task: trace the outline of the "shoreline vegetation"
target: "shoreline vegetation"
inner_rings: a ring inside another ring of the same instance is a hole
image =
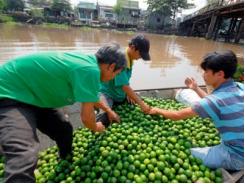
[[[67,29],[71,28],[71,27],[80,29],[84,30],[88,30],[88,31],[92,29],[104,29],[111,30],[115,32],[124,33],[126,33],[130,35],[134,34],[137,30],[127,29],[118,28],[118,29],[110,27],[96,26],[86,25],[86,24],[78,26],[70,25],[66,23],[54,23],[42,22],[38,24],[36,24],[28,22],[22,22],[14,20],[15,19],[11,16],[3,14],[0,14],[0,24],[13,25],[29,25],[38,26],[44,28],[61,29]]]

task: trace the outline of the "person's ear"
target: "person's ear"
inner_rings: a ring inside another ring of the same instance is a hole
[[[109,65],[109,70],[113,72],[115,70],[116,64],[114,63]]]
[[[135,45],[133,45],[133,48],[135,52],[138,51],[139,51]]]
[[[137,50],[135,46],[135,45],[132,44],[130,45],[129,46],[132,51],[136,51]]]
[[[224,71],[221,70],[217,72],[217,75],[221,78],[225,78],[225,74]]]

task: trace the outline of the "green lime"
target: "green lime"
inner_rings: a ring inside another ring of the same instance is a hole
[[[182,174],[179,176],[179,181],[182,183],[186,183],[187,182],[187,178],[186,175]]]
[[[155,181],[155,173],[150,173],[149,176],[149,180],[151,181]]]
[[[116,178],[120,176],[120,171],[116,169],[113,171],[113,174]]]
[[[127,178],[131,180],[135,177],[134,176],[133,172],[128,172],[127,177]]]
[[[160,171],[163,171],[165,169],[165,165],[164,162],[161,161],[157,163],[157,166]]]
[[[168,183],[168,177],[164,175],[162,177],[162,183]]]
[[[222,177],[222,173],[221,169],[216,169],[215,171],[215,175],[218,177]]]
[[[157,181],[161,181],[162,179],[162,173],[158,171],[156,172],[155,173],[155,178]]]
[[[108,177],[109,176],[107,172],[102,172],[101,176],[104,181],[107,181]]]
[[[216,177],[215,180],[216,183],[223,183],[223,179],[220,177]]]

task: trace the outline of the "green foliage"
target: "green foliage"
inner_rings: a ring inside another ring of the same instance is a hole
[[[244,67],[240,65],[238,65],[236,72],[233,77],[235,81],[240,82],[244,82]]]
[[[44,16],[43,11],[42,9],[38,9],[34,8],[32,9],[31,9],[30,13],[32,17],[43,17]]]
[[[160,11],[163,15],[168,16],[173,16],[174,19],[176,15],[176,14],[179,9],[185,9],[191,6],[193,6],[193,4],[188,3],[187,0],[147,0],[148,8],[149,11],[151,12]]]
[[[36,7],[42,7],[42,6],[51,4],[51,1],[49,0],[29,0],[29,3]]]
[[[207,0],[207,4],[212,4],[217,3],[221,0]]]
[[[0,0],[0,12],[2,12],[2,11],[5,7],[6,5],[5,0]]]
[[[169,5],[167,1],[165,0],[147,0],[148,8],[149,11],[152,12],[158,11],[162,13],[164,14],[162,15],[171,15],[171,10]]]
[[[24,3],[23,0],[5,0],[6,5],[5,8],[6,10],[11,11],[23,11],[24,7]]]
[[[70,2],[67,0],[53,0],[52,9],[54,11],[61,11],[68,12],[72,10]]]
[[[13,22],[13,18],[12,17],[0,14],[0,23]]]
[[[118,3],[113,7],[113,11],[119,16],[123,9],[122,4],[120,2],[116,2]]]

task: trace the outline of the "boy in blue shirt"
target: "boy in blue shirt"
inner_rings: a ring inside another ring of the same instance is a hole
[[[216,146],[201,148],[192,148],[191,151],[194,156],[202,159],[205,165],[211,168],[224,168],[230,170],[239,170],[243,169],[244,155],[244,84],[234,82],[231,78],[236,71],[237,63],[237,59],[235,55],[232,51],[228,51],[224,52],[215,52],[207,54],[201,64],[201,67],[204,71],[203,77],[206,84],[212,86],[214,89],[212,93],[208,95],[199,87],[197,85],[194,79],[187,79],[186,82],[187,86],[195,91],[202,99],[191,106],[178,111],[170,111],[158,108],[153,108],[150,110],[150,114],[158,114],[163,116],[166,118],[174,120],[184,119],[198,115],[204,118],[211,118],[219,132],[222,140],[221,144]]]

